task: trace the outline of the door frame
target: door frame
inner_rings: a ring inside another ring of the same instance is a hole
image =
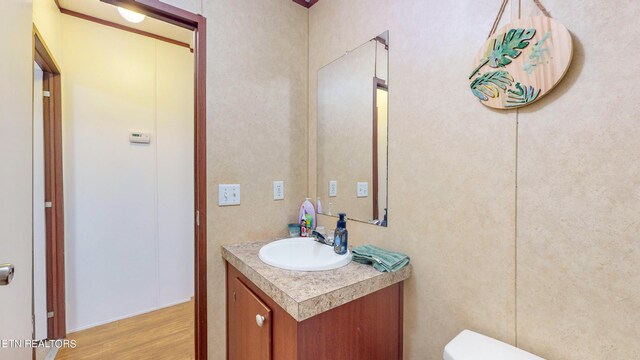
[[[195,231],[194,248],[195,336],[195,358],[199,360],[206,360],[208,352],[207,340],[207,187],[206,164],[206,18],[202,16],[156,0],[101,0],[102,2],[121,7],[194,31],[195,36],[193,49],[195,62],[194,71],[194,196],[194,227]],[[62,261],[59,265],[64,266],[64,254],[59,252],[55,256]],[[64,297],[64,287],[62,291]]]
[[[64,209],[62,152],[61,74],[60,69],[38,30],[34,24],[33,31],[33,59],[43,71],[43,91],[50,93],[43,98],[44,144],[45,203],[46,241],[46,271],[47,339],[63,339],[66,335],[65,277],[64,234]]]
[[[372,175],[373,213],[372,220],[378,219],[382,221],[379,217],[379,196],[378,192],[379,188],[379,181],[378,177],[379,173],[378,156],[378,100],[377,93],[378,89],[382,89],[388,91],[388,87],[385,80],[379,78],[374,76],[373,80],[373,139],[372,152],[373,156],[372,161],[373,177]]]
[[[194,151],[195,157],[194,167],[195,171],[195,202],[195,300],[195,358],[199,360],[206,360],[208,352],[207,345],[207,215],[206,139],[206,18],[202,16],[162,2],[158,0],[100,0],[103,2],[128,9],[156,19],[194,31],[194,38],[195,78],[194,82],[195,92],[195,106],[194,110],[195,120],[195,147]]]
[[[195,142],[195,165],[195,240],[195,343],[196,359],[207,360],[207,139],[206,135],[207,109],[206,101],[207,47],[207,21],[205,17],[156,0],[101,0],[102,2],[128,9],[193,31],[195,35],[193,47],[195,62]]]

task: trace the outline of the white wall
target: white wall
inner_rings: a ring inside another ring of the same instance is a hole
[[[194,140],[193,56],[187,49],[156,40],[157,52],[156,73],[163,76],[156,76],[156,88],[157,110],[156,117],[158,200],[158,234],[160,246],[158,250],[159,280],[165,283],[159,287],[159,295],[162,304],[167,304],[188,296],[193,296],[194,288],[194,188],[194,175],[193,158]]]
[[[66,216],[67,318],[69,331],[82,329],[188,300],[193,294],[193,56],[188,49],[63,15],[62,24],[64,73],[63,78],[63,125]],[[151,144],[129,144],[128,137],[129,131],[142,131],[151,133]]]
[[[51,54],[59,66],[61,66],[61,53],[62,45],[61,22],[62,16],[54,0],[33,0],[33,22]]]

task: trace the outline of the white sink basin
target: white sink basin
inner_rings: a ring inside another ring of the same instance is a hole
[[[300,237],[275,241],[262,247],[259,252],[259,258],[265,263],[272,266],[287,270],[304,271],[322,271],[336,269],[346,265],[350,262],[352,256],[350,251],[343,255],[336,254],[332,246],[322,244],[310,238],[304,238]]]

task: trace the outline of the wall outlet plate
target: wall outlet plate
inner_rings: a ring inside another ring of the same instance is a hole
[[[358,182],[357,185],[357,197],[361,198],[362,197],[368,197],[368,182]]]
[[[333,180],[332,180],[330,181],[329,182],[329,197],[336,197],[337,195],[337,181]]]
[[[273,184],[273,199],[276,200],[284,200],[284,181],[274,181]]]
[[[240,184],[219,184],[219,206],[225,206],[240,205]]]

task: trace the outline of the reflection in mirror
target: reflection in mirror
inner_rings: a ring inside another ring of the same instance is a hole
[[[388,32],[387,31],[320,69],[318,73],[318,125],[317,194],[324,206],[324,214],[335,216],[341,212],[346,213],[349,219],[387,227],[388,139]]]

